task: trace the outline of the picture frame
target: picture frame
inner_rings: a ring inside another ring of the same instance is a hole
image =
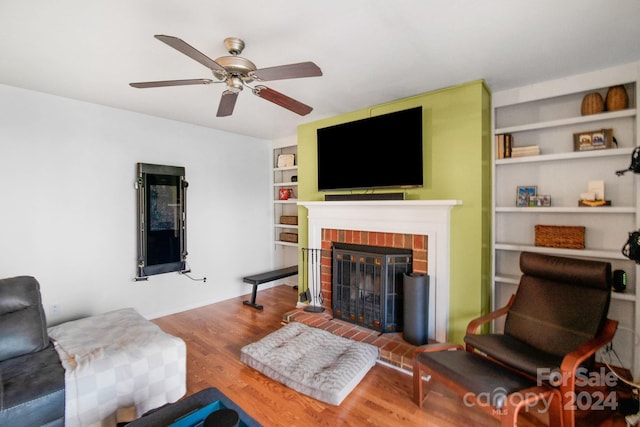
[[[517,186],[516,203],[516,207],[526,207],[530,206],[530,201],[531,197],[537,196],[537,186],[528,185],[528,186]]]
[[[615,143],[612,129],[600,129],[598,130],[574,133],[574,151],[587,151],[603,149],[613,148]]]
[[[277,168],[284,168],[293,167],[295,164],[295,155],[293,154],[280,154],[277,158]]]
[[[529,206],[532,207],[550,207],[551,205],[551,196],[549,195],[537,195],[535,196],[531,196],[529,202]]]

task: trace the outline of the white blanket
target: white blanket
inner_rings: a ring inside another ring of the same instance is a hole
[[[132,307],[57,325],[48,329],[49,335],[53,340],[65,371],[66,402],[65,409],[65,427],[114,426],[119,422],[131,421],[150,410],[176,401],[186,393],[186,346],[183,340],[162,331],[158,326],[143,318]]]

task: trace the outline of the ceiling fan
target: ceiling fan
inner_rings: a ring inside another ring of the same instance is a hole
[[[293,112],[303,116],[313,111],[311,107],[263,85],[248,86],[254,81],[258,82],[307,77],[322,76],[322,70],[312,62],[304,62],[258,69],[254,63],[247,59],[239,56],[245,47],[244,41],[238,38],[232,37],[224,39],[224,44],[231,56],[223,56],[213,60],[179,38],[166,35],[155,35],[154,37],[210,69],[217,81],[209,79],[194,79],[159,81],[130,83],[130,86],[137,88],[145,88],[218,83],[226,83],[227,88],[222,94],[217,113],[217,117],[230,116],[233,112],[239,92],[246,86],[257,96],[274,103]]]

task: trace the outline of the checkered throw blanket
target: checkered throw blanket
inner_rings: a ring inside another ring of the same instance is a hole
[[[181,339],[163,332],[158,326],[143,318],[132,307],[57,325],[48,329],[49,335],[53,340],[65,371],[66,402],[65,409],[65,427],[114,426],[119,422],[131,421],[150,410],[176,401],[186,393],[186,345]]]

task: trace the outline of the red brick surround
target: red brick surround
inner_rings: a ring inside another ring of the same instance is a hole
[[[427,259],[427,236],[423,235],[404,234],[380,232],[374,232],[351,230],[322,229],[321,274],[321,290],[323,298],[323,306],[328,309],[331,310],[332,284],[332,255],[331,250],[333,242],[397,248],[412,249],[413,253],[413,257],[412,264],[414,273],[418,273],[427,274],[428,270]]]

